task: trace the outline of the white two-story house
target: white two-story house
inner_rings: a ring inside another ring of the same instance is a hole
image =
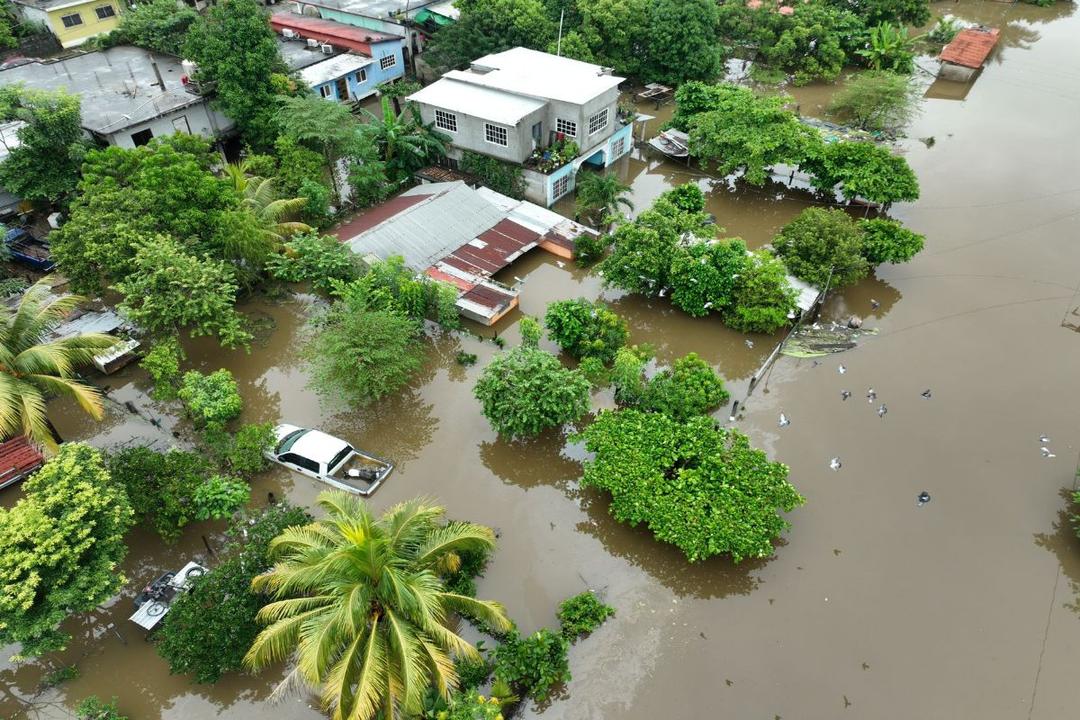
[[[603,168],[630,151],[632,124],[619,121],[617,110],[621,79],[600,66],[520,47],[474,60],[468,70],[447,72],[441,79],[408,97],[418,105],[422,118],[452,139],[451,158],[459,159],[467,150],[523,166],[528,200],[548,207],[573,189],[576,172],[584,162]]]

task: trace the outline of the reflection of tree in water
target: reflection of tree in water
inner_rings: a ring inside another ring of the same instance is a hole
[[[1063,573],[1069,581],[1073,595],[1063,606],[1080,615],[1080,542],[1072,517],[1077,506],[1072,502],[1073,489],[1064,487],[1059,493],[1066,505],[1060,510],[1050,533],[1039,533],[1034,536],[1036,545],[1052,552],[1056,555]]]
[[[512,442],[504,439],[481,443],[479,447],[479,454],[483,465],[504,482],[528,489],[544,485],[565,489],[580,476],[581,468],[579,463],[564,456],[561,452],[565,439],[559,429],[551,429],[536,438]]]
[[[608,512],[609,498],[605,493],[591,489],[581,490],[581,505],[589,516],[589,520],[578,524],[577,529],[592,535],[602,542],[609,552],[644,570],[678,595],[700,598],[722,598],[734,595],[747,595],[758,588],[761,580],[753,574],[762,569],[771,559],[744,561],[736,566],[727,556],[715,557],[701,563],[690,563],[675,546],[657,540],[646,526],[631,527],[617,522]],[[778,548],[786,544],[782,539],[776,543]]]
[[[1047,7],[1042,7],[1026,2],[1016,2],[1009,8],[1009,19],[1002,24],[1011,29],[1019,21],[1031,24],[1043,24],[1052,22],[1072,15],[1076,9],[1076,2],[1060,0]]]

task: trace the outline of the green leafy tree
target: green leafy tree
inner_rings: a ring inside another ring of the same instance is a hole
[[[845,211],[828,208],[812,207],[805,210],[783,228],[774,239],[773,246],[793,275],[820,288],[841,288],[855,283],[869,273],[869,264],[863,256],[862,232],[858,224]]]
[[[578,57],[567,52],[567,36],[564,36],[563,49],[565,55],[615,69],[618,74],[633,77],[642,77],[651,42],[649,38],[651,3],[647,0],[578,0],[577,6],[581,19],[575,31],[588,51],[588,57]]]
[[[228,182],[217,177],[210,170],[214,157],[206,140],[192,135],[176,134],[153,140],[148,146],[126,149],[113,146],[88,153],[83,167],[78,196],[71,206],[68,221],[50,236],[52,251],[61,269],[79,292],[99,293],[108,285],[124,279],[133,271],[136,246],[146,238],[160,234],[169,236],[187,250],[227,259],[221,248],[212,246],[208,240],[220,236],[221,217],[225,211],[237,207],[238,201]]]
[[[749,261],[740,274],[735,285],[733,305],[723,314],[724,323],[734,329],[745,332],[770,333],[791,323],[790,315],[796,310],[797,293],[787,280],[787,270],[783,262],[764,251],[757,251],[750,256]]]
[[[362,207],[374,204],[388,197],[395,190],[396,185],[391,183],[387,163],[383,160],[373,134],[369,131],[366,135],[362,133],[358,136],[357,141],[350,151],[350,161],[348,167],[348,179],[352,192],[352,201],[357,205]]]
[[[398,80],[381,83],[378,87],[380,97],[386,97],[391,100],[395,113],[400,114],[402,110],[402,100],[422,89],[422,84],[416,80],[400,78]]]
[[[284,244],[283,252],[270,257],[266,267],[272,277],[287,282],[311,282],[315,289],[328,294],[332,289],[334,280],[349,282],[356,280],[360,274],[360,260],[348,247],[335,237],[310,232],[295,235]]]
[[[605,363],[613,362],[616,352],[628,341],[629,331],[626,321],[600,303],[596,303],[583,299],[557,301],[549,304],[545,317],[545,325],[553,340],[566,352],[576,358],[595,357]]]
[[[872,131],[899,132],[908,124],[916,112],[920,91],[909,76],[891,72],[871,70],[853,75],[841,90],[837,92],[828,109],[853,126]]]
[[[635,208],[628,196],[631,190],[630,185],[621,181],[617,175],[612,173],[579,172],[575,186],[576,198],[576,212],[586,217],[591,224],[605,231],[621,217],[620,207],[631,211]]]
[[[221,451],[223,461],[231,471],[243,476],[249,476],[265,470],[269,465],[264,453],[275,444],[274,425],[271,423],[245,424],[232,437],[228,438]]]
[[[376,519],[362,499],[343,492],[323,492],[318,503],[327,516],[306,527],[288,528],[270,544],[274,568],[253,580],[253,590],[271,593],[277,598],[258,612],[258,619],[271,624],[258,635],[244,661],[254,670],[296,656],[296,667],[287,682],[297,681],[321,693],[323,704],[338,717],[368,720],[381,711],[383,718],[419,713],[426,688],[433,685],[445,699],[458,682],[453,658],[480,659],[476,649],[447,627],[450,611],[477,617],[498,631],[510,628],[501,605],[446,591],[437,571],[457,561],[457,551],[493,548],[495,534],[488,528],[464,522],[443,522],[443,509],[417,500],[395,506]]]
[[[334,282],[334,294],[352,306],[373,309],[383,309],[399,311],[415,321],[429,319],[448,329],[456,329],[459,325],[459,317],[456,306],[457,292],[455,288],[446,283],[435,281],[423,274],[417,274],[407,268],[401,256],[392,256],[386,260],[373,262],[359,279],[348,283]]]
[[[524,199],[525,185],[523,171],[520,166],[501,161],[495,158],[469,151],[464,151],[460,164],[462,172],[476,177],[481,184],[501,194],[517,199]]]
[[[648,383],[645,377],[645,366],[652,357],[651,352],[637,346],[619,348],[609,377],[614,390],[614,395],[616,402],[623,406],[638,406],[644,402],[648,388]]]
[[[237,290],[233,270],[223,262],[187,253],[176,241],[167,236],[159,236],[137,243],[131,274],[114,288],[124,297],[118,309],[135,324],[153,333],[172,335],[187,327],[192,336],[215,335],[224,347],[248,345],[252,337],[244,328],[244,322],[234,308]]]
[[[372,309],[354,302],[338,301],[313,321],[311,341],[305,354],[311,366],[312,386],[323,396],[341,398],[352,404],[365,405],[403,387],[423,365],[424,355],[420,324],[397,309]]]
[[[76,371],[90,364],[94,356],[114,346],[117,339],[101,333],[81,333],[61,339],[51,339],[51,334],[85,298],[72,295],[53,298],[48,280],[41,280],[26,291],[14,309],[0,304],[0,433],[4,438],[23,434],[35,442],[54,448],[56,444],[47,415],[47,400],[56,394],[73,398],[85,412],[95,419],[101,419],[103,412],[100,393],[97,389],[77,379]]]
[[[137,521],[154,527],[155,531],[167,542],[176,542],[185,526],[195,519],[194,496],[199,486],[212,472],[211,464],[203,454],[175,449],[162,453],[146,447],[136,446],[120,450],[108,456],[108,467],[113,480],[124,489],[133,509]]]
[[[302,218],[307,224],[321,225],[326,221],[330,204],[329,171],[321,154],[302,145],[292,137],[282,136],[277,139],[274,146],[274,152],[277,162],[276,170],[267,175],[276,177],[278,187],[283,197],[303,197],[308,200],[302,212]]]
[[[537,702],[547,701],[553,686],[567,683],[571,678],[567,656],[569,643],[565,637],[545,627],[522,639],[515,629],[504,638],[495,651],[495,677],[518,692],[529,696]]]
[[[700,317],[713,312],[723,312],[732,306],[737,278],[743,271],[748,262],[745,243],[739,237],[712,243],[695,243],[674,255],[670,272],[672,288],[671,299],[674,305],[693,317]]]
[[[312,231],[311,227],[295,219],[307,204],[307,197],[288,198],[281,195],[276,178],[255,176],[246,172],[245,163],[226,164],[226,174],[230,179],[241,207],[251,218],[247,224],[254,228],[264,251],[254,257],[259,261],[264,261],[270,250],[277,249],[287,238],[299,233]],[[231,253],[245,259],[250,259],[243,252]]]
[[[717,4],[711,0],[656,0],[649,9],[648,42],[645,64],[641,71],[646,80],[678,85],[690,80],[713,80],[720,74],[723,57],[716,30],[718,21]]]
[[[119,711],[116,698],[114,697],[108,702],[103,701],[96,696],[92,695],[83,700],[76,708],[76,715],[79,720],[128,720],[128,716],[122,715]]]
[[[549,17],[541,0],[458,0],[456,6],[460,14],[458,20],[437,32],[426,54],[435,67],[442,69],[463,67],[485,55],[504,51],[519,46],[543,50],[556,35],[556,22]]]
[[[869,46],[855,52],[874,70],[883,70],[900,73],[911,73],[914,69],[914,52],[913,47],[915,38],[909,37],[906,26],[896,26],[884,21],[869,29]]]
[[[574,259],[583,267],[590,266],[603,258],[612,241],[609,235],[585,233],[575,240],[573,253]]]
[[[280,107],[276,117],[284,137],[293,139],[322,154],[325,168],[330,169],[329,176],[336,195],[335,203],[340,197],[340,190],[337,186],[336,173],[332,170],[340,159],[346,156],[357,142],[359,124],[357,119],[345,104],[327,101],[311,92],[293,96],[279,98]]]
[[[596,59],[587,41],[578,30],[572,30],[564,33],[561,39],[557,38],[549,42],[546,51],[551,54],[585,62],[596,64]]]
[[[482,412],[499,434],[512,439],[536,435],[547,429],[577,420],[588,411],[590,384],[580,371],[565,369],[556,357],[536,346],[539,330],[538,324],[532,318],[524,318],[522,322],[523,345],[497,355],[483,371],[474,389],[474,394],[481,404]]]
[[[566,599],[560,604],[557,614],[561,628],[561,634],[569,640],[573,641],[593,632],[609,618],[615,615],[615,609],[599,600],[594,593],[590,590]]]
[[[923,26],[931,20],[931,14],[928,0],[828,0],[831,4],[850,11],[865,21],[869,27],[883,22],[916,26]]]
[[[221,475],[213,475],[204,481],[196,488],[192,498],[195,509],[195,516],[197,520],[225,519],[230,517],[250,501],[251,489],[249,484],[241,480]]]
[[[860,197],[873,202],[888,204],[897,201],[912,201],[918,199],[920,191],[917,177],[904,158],[894,154],[888,149],[869,142],[842,142],[827,145],[804,164],[804,168],[812,174],[811,181],[814,186],[823,190],[839,189],[847,198]]]
[[[736,563],[746,558],[769,557],[773,552],[772,543],[789,525],[778,513],[789,512],[804,501],[787,480],[788,468],[781,463],[770,462],[763,451],[752,448],[747,437],[736,430],[719,429],[711,418],[698,416],[681,423],[661,413],[644,414],[635,410],[601,411],[596,420],[579,435],[596,458],[585,463],[582,485],[608,491],[612,496],[611,513],[617,520],[632,525],[645,524],[660,540],[674,544],[694,563],[715,555],[729,554]]]
[[[722,381],[708,364],[693,352],[675,361],[673,368],[663,370],[650,380],[645,390],[640,408],[665,414],[679,421],[685,421],[694,416],[707,414],[729,398]]]
[[[26,124],[16,131],[17,145],[7,149],[7,156],[0,164],[0,186],[17,196],[36,202],[60,202],[75,189],[79,174],[79,168],[86,151],[81,125],[80,98],[62,91],[48,91],[26,88],[18,84],[9,84],[0,88],[0,122],[21,121]]]
[[[58,628],[69,615],[89,611],[112,596],[126,582],[118,568],[127,551],[123,538],[132,521],[132,509],[122,488],[112,482],[98,451],[82,443],[67,443],[32,477],[23,484],[24,497],[9,509],[0,508],[0,590],[0,644],[21,644],[19,656],[34,656],[63,649],[70,637]]]
[[[758,97],[748,88],[725,84],[714,96],[714,103],[711,110],[693,115],[690,121],[690,154],[707,164],[712,165],[725,176],[742,170],[745,181],[755,185],[763,185],[768,177],[767,169],[778,164],[799,165],[816,153],[822,142],[818,132],[799,122],[793,113],[784,108],[788,98],[778,96]]]
[[[188,592],[176,598],[162,624],[156,647],[158,652],[168,662],[171,673],[194,675],[195,682],[214,683],[225,673],[242,670],[244,657],[261,629],[255,615],[272,599],[266,594],[253,592],[251,586],[256,577],[271,568],[270,545],[273,539],[290,527],[306,526],[312,518],[303,508],[282,504],[267,507],[251,517],[239,518],[231,524],[223,561],[209,572],[196,579]]]
[[[199,21],[200,16],[193,8],[168,0],[149,0],[127,8],[120,17],[119,25],[110,40],[116,40],[115,45],[125,42],[162,53],[177,56],[181,56],[185,38],[189,29]]]
[[[154,387],[150,395],[156,400],[164,402],[176,399],[181,377],[180,368],[181,362],[186,358],[177,336],[167,336],[155,342],[139,364],[148,374],[154,382]]]
[[[199,428],[210,428],[223,429],[228,422],[238,416],[244,406],[236,382],[230,370],[220,369],[207,375],[195,370],[189,371],[183,375],[178,395],[189,415]]]
[[[863,234],[862,245],[862,254],[871,265],[878,265],[882,263],[898,263],[907,262],[923,249],[925,237],[906,228],[900,222],[884,219],[869,219],[858,222]]]
[[[236,123],[244,138],[254,147],[270,147],[277,135],[274,113],[275,102],[275,76],[285,73],[286,69],[278,50],[276,37],[268,22],[268,11],[254,0],[231,0],[212,6],[203,21],[192,26],[184,43],[184,55],[197,63],[198,80],[214,84],[216,106]]]

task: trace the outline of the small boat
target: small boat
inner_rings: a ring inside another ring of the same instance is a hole
[[[4,243],[14,260],[42,272],[50,272],[56,264],[51,255],[50,243],[42,239],[35,238],[30,232],[23,228],[12,228],[4,234]]]
[[[659,135],[649,140],[649,145],[655,149],[670,157],[677,158],[687,158],[689,154],[689,138],[687,134],[681,131],[674,129],[662,130]]]

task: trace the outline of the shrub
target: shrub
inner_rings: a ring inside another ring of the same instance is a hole
[[[732,307],[723,314],[724,323],[734,329],[744,332],[770,333],[790,322],[789,316],[796,308],[797,293],[790,285],[787,279],[787,271],[783,263],[765,251],[754,252],[736,282]]]
[[[538,702],[544,702],[549,696],[553,685],[568,682],[571,678],[567,655],[569,644],[565,637],[544,628],[523,639],[514,629],[495,650],[495,677]]]
[[[517,199],[524,199],[525,183],[522,168],[491,157],[472,152],[466,151],[463,155],[460,166],[462,171],[477,178],[481,184],[501,194]]]
[[[195,518],[194,496],[198,487],[211,472],[211,465],[203,455],[176,449],[161,454],[147,447],[131,447],[110,454],[107,458],[108,467],[113,479],[125,489],[138,521],[151,524],[164,540],[171,542],[179,538],[183,528]]]
[[[910,230],[897,221],[882,219],[861,220],[859,225],[863,232],[862,254],[870,264],[875,265],[887,262],[892,263],[906,262],[923,249],[925,237]]]
[[[563,601],[560,605],[557,615],[560,622],[562,635],[569,640],[573,641],[594,631],[610,617],[615,614],[614,608],[600,601],[592,591],[586,591]]]
[[[117,700],[114,696],[109,702],[105,702],[96,696],[92,695],[83,700],[76,708],[76,715],[79,720],[128,720],[127,716],[120,713],[117,704]]]
[[[170,336],[156,342],[140,363],[141,367],[146,371],[154,382],[154,387],[150,395],[156,400],[164,402],[176,399],[180,378],[180,365],[185,356],[178,340],[175,336]]]
[[[188,371],[183,376],[181,386],[177,394],[195,423],[199,427],[211,430],[220,430],[231,420],[238,416],[242,410],[243,404],[236,382],[231,373],[225,369],[220,369],[208,375],[195,371]]]
[[[619,348],[625,344],[629,336],[628,323],[604,305],[583,299],[557,301],[549,304],[545,317],[545,325],[554,340],[562,349],[575,358],[595,357],[606,363],[612,362]]]
[[[240,480],[220,475],[212,475],[197,486],[192,498],[195,510],[195,517],[199,520],[222,519],[230,517],[250,500],[251,489],[247,482]]]
[[[611,237],[607,235],[586,233],[575,240],[574,258],[582,267],[587,267],[602,259],[611,242]]]
[[[675,361],[674,368],[661,371],[649,382],[642,405],[644,409],[662,413],[681,421],[697,415],[704,415],[726,401],[729,395],[724,388],[723,383],[710,366],[693,352]]]
[[[645,367],[651,355],[636,346],[620,348],[617,353],[609,379],[614,387],[614,396],[617,403],[626,406],[638,406],[644,401],[648,386],[644,374]]]
[[[458,562],[457,567],[443,576],[444,583],[447,591],[475,598],[476,588],[475,580],[484,574],[490,558],[489,552],[485,549],[479,549],[470,551],[462,551],[457,554]]]
[[[830,112],[838,115],[853,126],[867,130],[896,132],[906,126],[916,112],[919,96],[919,89],[909,76],[891,72],[870,70],[852,76],[841,90],[836,93],[829,107]]]
[[[263,471],[268,465],[268,461],[263,453],[272,447],[275,440],[273,423],[245,424],[229,439],[224,454],[224,461],[232,472],[245,476],[252,475]]]
[[[473,690],[469,692],[455,692],[452,696],[446,710],[438,714],[438,720],[503,720],[500,700],[494,696],[486,698]]]
[[[483,413],[501,437],[515,438],[536,435],[548,428],[578,419],[589,409],[590,384],[580,371],[565,369],[556,357],[526,340],[523,345],[497,355],[483,371],[474,389],[474,395],[481,403]],[[526,336],[525,325],[523,321],[523,336]]]
[[[243,658],[261,628],[254,616],[272,597],[251,593],[251,581],[270,567],[269,542],[287,527],[307,524],[312,518],[301,508],[282,504],[267,508],[251,518],[235,520],[229,530],[230,541],[226,549],[226,558],[221,564],[196,580],[189,591],[176,599],[162,624],[156,650],[169,664],[170,672],[194,675],[195,682],[215,683],[224,673],[241,669]]]
[[[330,236],[313,233],[306,233],[291,237],[284,245],[282,253],[271,256],[267,263],[267,271],[276,279],[288,282],[299,282],[310,281],[317,291],[328,294],[332,289],[332,280],[351,282],[359,277],[360,262],[356,255],[343,243]]]
[[[773,241],[775,249],[793,275],[820,288],[840,288],[853,284],[867,275],[870,267],[862,253],[862,233],[857,223],[843,210],[811,207],[805,210],[783,228]]]
[[[628,410],[601,411],[596,420],[574,439],[582,439],[595,458],[585,462],[582,486],[605,490],[613,496],[610,511],[617,520],[635,526],[644,522],[659,540],[676,545],[692,563],[720,554],[730,554],[734,561],[772,555],[772,543],[789,525],[778,513],[789,512],[804,502],[787,480],[788,467],[768,460],[764,452],[752,448],[747,437],[738,431],[719,428],[710,418],[698,416],[681,423],[665,415]]]

